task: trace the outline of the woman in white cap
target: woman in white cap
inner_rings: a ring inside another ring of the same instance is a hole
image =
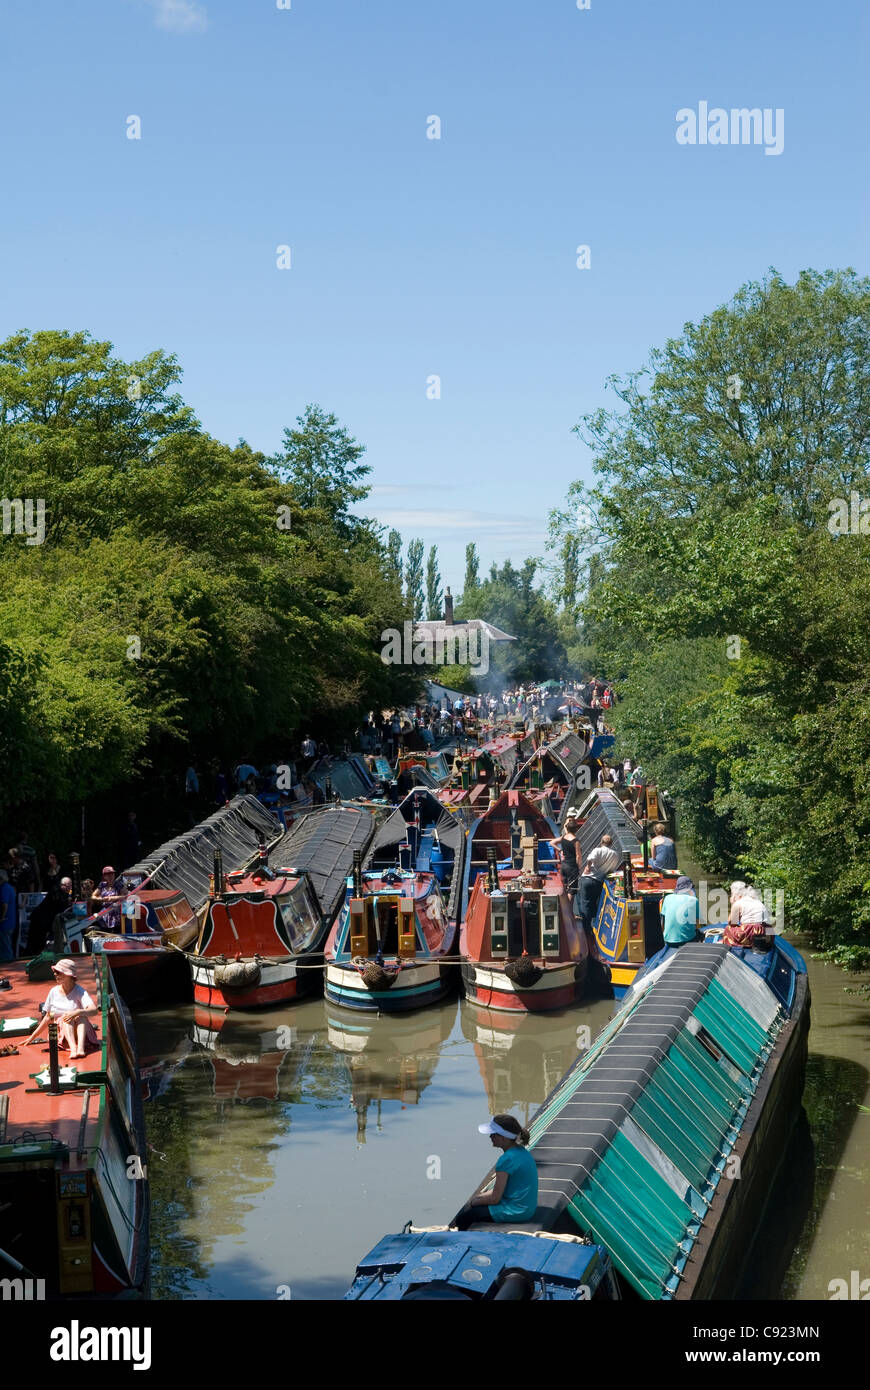
[[[454,1223],[457,1229],[464,1230],[474,1223],[491,1221],[495,1223],[520,1222],[531,1220],[534,1216],[538,1205],[538,1174],[534,1158],[526,1147],[531,1136],[512,1115],[498,1114],[486,1123],[479,1126],[479,1133],[490,1135],[492,1146],[503,1151],[495,1166],[496,1175],[493,1190],[487,1194],[479,1190],[471,1197]]]
[[[71,1061],[85,1056],[88,1046],[97,1045],[99,1040],[88,1015],[97,1012],[97,1008],[86,990],[76,983],[76,966],[71,959],[65,958],[58,961],[52,968],[56,983],[49,992],[45,1001],[43,1019],[28,1039],[26,1045],[30,1045],[38,1040],[52,1018],[58,1023],[60,1036],[59,1046],[69,1046]]]

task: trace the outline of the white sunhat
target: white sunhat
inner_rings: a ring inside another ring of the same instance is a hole
[[[490,1119],[486,1124],[478,1125],[479,1133],[487,1135],[497,1134],[515,1141],[519,1138],[519,1134],[506,1130],[496,1123],[494,1119]]]

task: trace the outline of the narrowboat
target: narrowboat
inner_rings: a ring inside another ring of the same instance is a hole
[[[326,944],[325,996],[330,1003],[361,1011],[392,1013],[425,1007],[442,999],[455,983],[456,967],[448,959],[455,945],[465,851],[465,831],[459,819],[443,807],[427,789],[418,788],[409,793],[376,832],[364,867],[361,854],[356,859],[347,886],[346,902]]]
[[[589,764],[589,738],[584,731],[569,730],[559,734],[548,743],[542,743],[527,760],[518,766],[509,786],[523,789],[531,799],[540,803],[545,811],[561,823],[563,808],[575,787],[591,788],[597,776],[598,763]]]
[[[225,874],[219,850],[215,857],[213,891],[194,950],[186,952],[192,976],[195,1004],[213,1010],[258,1008],[289,1002],[317,984],[321,971],[323,942],[344,897],[344,887],[355,853],[367,849],[376,825],[373,814],[363,807],[338,804],[314,809],[303,817],[269,850],[262,844],[254,867]]]
[[[189,974],[182,952],[196,941],[208,897],[214,851],[221,850],[224,864],[236,870],[252,861],[260,842],[273,843],[281,834],[281,822],[264,808],[255,796],[239,796],[188,832],[163,844],[146,859],[124,870],[122,878],[126,896],[114,921],[107,909],[89,917],[77,904],[62,917],[64,940],[58,947],[73,956],[87,951],[109,957],[116,985],[128,1003],[152,1002],[190,991]]]
[[[502,1232],[493,1227],[461,1233],[443,1228],[416,1228],[409,1224],[401,1234],[385,1237],[358,1266],[352,1286],[344,1296],[346,1301],[394,1300],[463,1301],[586,1301],[617,1298],[615,1277],[605,1248],[565,1238],[534,1239],[513,1230]]]
[[[662,897],[674,889],[678,875],[675,871],[653,869],[649,863],[647,826],[638,824],[624,804],[611,791],[595,790],[582,803],[577,813],[581,820],[577,835],[584,861],[606,833],[610,835],[613,849],[622,857],[622,866],[604,881],[592,930],[594,956],[605,970],[614,998],[622,998],[646,960],[660,950],[663,944],[660,910]]]
[[[77,962],[77,979],[101,1010],[93,1019],[99,1042],[83,1059],[65,1065],[52,1024],[45,1045],[25,1046],[53,981],[29,981],[24,961],[3,966],[12,987],[0,994],[0,1262],[4,1278],[35,1280],[39,1298],[149,1297],[149,1191],[144,1123],[137,1060],[129,1015],[116,989],[106,956],[82,956]]]
[[[586,934],[576,921],[572,894],[567,894],[549,841],[559,835],[555,825],[519,790],[508,790],[492,803],[470,830],[467,847],[460,940],[461,971],[466,997],[477,1005],[498,1010],[542,1012],[572,1005],[582,991],[590,961]]]
[[[617,1276],[603,1296],[662,1301],[734,1299],[766,1239],[765,1214],[801,1110],[809,1026],[809,989],[804,961],[790,944],[778,937],[764,954],[706,942],[668,949],[652,961],[589,1050],[572,1065],[530,1123],[530,1147],[538,1168],[539,1202],[533,1219],[501,1232],[488,1223],[473,1224],[467,1232],[433,1227],[430,1241],[419,1242],[424,1232],[413,1227],[380,1243],[362,1263],[347,1298],[447,1297],[440,1272],[449,1271],[447,1282],[461,1287],[477,1237],[486,1235],[493,1246],[484,1252],[503,1270],[519,1239],[548,1248],[549,1239],[588,1242],[582,1249],[605,1251]],[[437,1254],[435,1259],[421,1257],[422,1244]]]

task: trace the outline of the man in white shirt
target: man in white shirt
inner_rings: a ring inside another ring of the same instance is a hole
[[[612,848],[612,839],[611,835],[604,835],[598,847],[590,852],[586,862],[586,867],[591,875],[602,883],[606,877],[620,867],[622,860],[618,852]]]

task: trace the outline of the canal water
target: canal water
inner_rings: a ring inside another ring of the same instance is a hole
[[[412,1219],[417,1225],[447,1222],[490,1167],[491,1149],[476,1127],[492,1113],[508,1110],[524,1122],[613,1012],[612,1001],[595,1001],[555,1015],[509,1021],[456,998],[405,1019],[360,1019],[317,999],[271,1013],[233,1016],[216,1032],[186,1004],[136,1016],[136,1027],[147,1087],[146,1117],[153,1210],[153,1297],[161,1299],[337,1299],[347,1290],[357,1262],[381,1237]],[[812,1144],[795,1140],[765,1243],[779,1255],[774,1284],[761,1283],[753,1295],[802,1300],[828,1297],[831,1280],[870,1277],[870,1004],[853,990],[862,981],[808,957],[814,1009],[805,1104]]]

